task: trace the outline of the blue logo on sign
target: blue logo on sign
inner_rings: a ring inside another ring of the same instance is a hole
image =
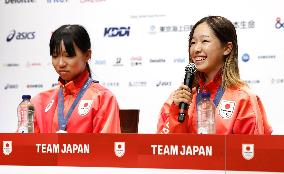
[[[248,62],[250,58],[249,54],[245,53],[244,55],[243,53],[242,59],[244,62]]]
[[[130,26],[126,27],[113,27],[105,28],[104,33],[104,37],[126,37],[126,36],[128,37],[130,33]]]
[[[106,64],[106,60],[95,60],[95,64],[100,65],[105,65]]]

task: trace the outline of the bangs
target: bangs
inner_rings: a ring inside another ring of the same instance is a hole
[[[72,35],[70,33],[58,32],[55,31],[52,36],[50,42],[50,55],[55,57],[62,53],[61,42],[62,40],[66,51],[68,55],[68,56],[72,57],[76,55],[73,43],[74,42],[73,39]]]

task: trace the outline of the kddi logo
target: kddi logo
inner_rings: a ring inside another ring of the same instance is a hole
[[[33,3],[36,1],[34,0],[5,0],[6,5],[7,4],[11,3],[9,4],[14,4],[19,3],[17,4],[22,3]]]
[[[127,36],[128,37],[130,33],[130,26],[126,27],[113,27],[105,28],[104,33],[104,37],[123,37]]]
[[[16,32],[16,30],[11,30],[11,31],[8,35],[6,39],[7,42],[9,42],[15,38],[17,40],[25,40],[29,39],[30,40],[35,38],[35,32]]]

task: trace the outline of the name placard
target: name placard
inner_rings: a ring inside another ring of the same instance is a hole
[[[63,166],[114,167],[137,168],[153,168],[176,169],[224,170],[263,171],[274,171],[279,172],[284,171],[282,156],[284,156],[284,136],[259,136],[237,135],[203,135],[181,134],[170,134],[166,135],[158,134],[4,134],[0,134],[0,140],[2,151],[0,158],[0,165],[48,166]]]

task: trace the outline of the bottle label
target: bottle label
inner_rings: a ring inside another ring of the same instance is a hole
[[[27,112],[27,108],[25,107],[24,107],[21,106],[18,114],[20,118],[19,118],[21,121],[21,123],[28,121],[26,119]]]
[[[28,100],[23,100],[19,105],[17,111],[18,109],[18,133],[33,133],[34,131],[34,107],[30,101]]]

